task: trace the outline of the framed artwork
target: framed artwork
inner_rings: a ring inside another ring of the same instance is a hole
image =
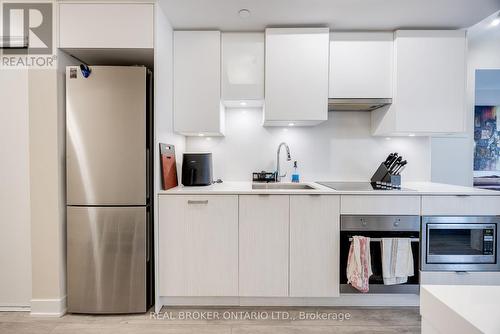
[[[475,106],[474,131],[474,139],[475,143],[474,156],[474,171],[500,171],[500,131],[497,120],[497,116],[500,111],[500,106]]]
[[[495,190],[500,190],[500,127],[497,120],[500,110],[500,106],[475,106],[474,129],[474,139],[475,143],[474,154],[474,186],[481,188]]]

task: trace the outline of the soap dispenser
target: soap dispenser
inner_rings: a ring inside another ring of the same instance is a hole
[[[300,181],[300,177],[299,175],[297,161],[294,161],[293,168],[294,168],[293,172],[291,176],[291,181],[295,183],[301,182]]]

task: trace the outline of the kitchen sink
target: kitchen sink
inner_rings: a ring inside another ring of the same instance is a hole
[[[281,190],[279,189],[286,190],[312,190],[317,189],[307,184],[295,183],[256,183],[252,184],[252,189],[267,189],[274,190],[272,189]]]

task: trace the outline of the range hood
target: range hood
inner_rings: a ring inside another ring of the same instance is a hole
[[[329,98],[328,101],[328,111],[372,111],[392,103],[392,98]]]

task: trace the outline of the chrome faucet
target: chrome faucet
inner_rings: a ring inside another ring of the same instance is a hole
[[[284,142],[283,142],[279,144],[277,151],[277,158],[276,177],[276,181],[279,182],[280,182],[281,178],[286,176],[286,171],[285,174],[281,175],[280,168],[280,151],[282,146],[284,146],[286,150],[287,156],[287,161],[291,161],[290,149],[289,149],[288,145]]]

